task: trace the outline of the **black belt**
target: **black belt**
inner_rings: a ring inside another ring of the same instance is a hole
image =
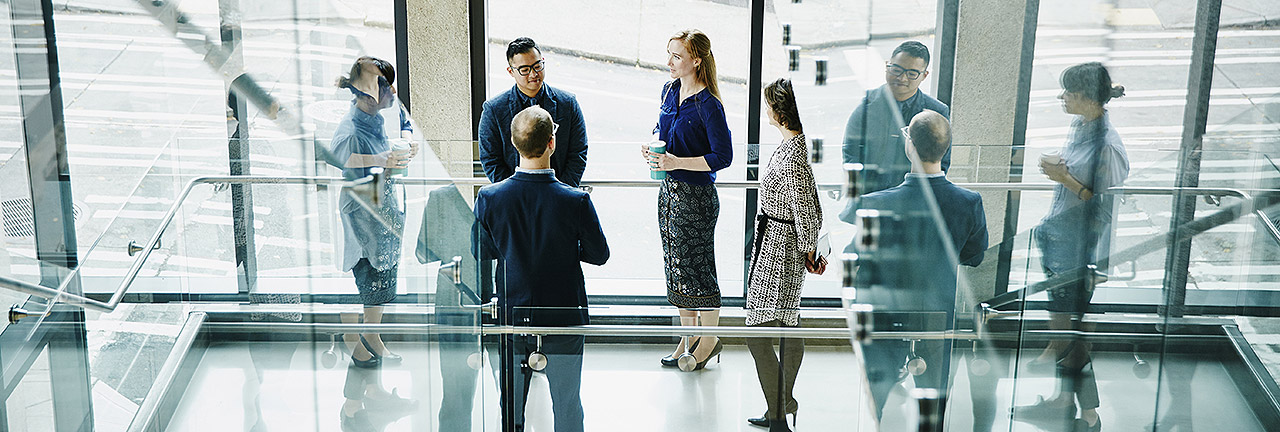
[[[747,285],[750,286],[751,279],[754,275],[754,271],[757,264],[763,238],[766,230],[769,223],[779,223],[789,225],[795,225],[794,221],[774,217],[762,212],[756,216],[756,227],[751,264],[748,275]]]

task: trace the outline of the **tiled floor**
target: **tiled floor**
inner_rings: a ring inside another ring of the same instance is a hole
[[[650,345],[592,345],[587,345],[582,393],[587,431],[762,431],[745,423],[746,418],[760,414],[765,408],[749,355],[743,346],[726,347],[722,363],[692,374],[659,367],[657,360],[671,347]],[[345,359],[329,369],[320,362],[329,344],[257,344],[252,358],[245,343],[214,346],[208,351],[181,404],[170,431],[338,431],[342,391],[347,372]],[[807,350],[795,392],[803,413],[797,431],[873,430],[855,377],[860,371],[850,351],[843,348],[813,347]],[[1170,409],[1177,401],[1163,388],[1162,409],[1182,413],[1198,430],[1262,431],[1219,364],[1172,357],[1165,364],[1170,375],[1190,379],[1191,392],[1175,395],[1191,397],[1191,410]],[[383,416],[384,431],[436,431],[441,395],[439,354],[433,346],[401,344],[392,348],[406,356],[405,365],[381,369],[382,385],[419,401],[419,406],[398,418]],[[1156,374],[1139,380],[1132,371],[1132,357],[1105,353],[1095,356],[1102,402],[1099,412],[1108,431],[1141,431],[1155,419]],[[995,430],[1032,431],[1059,430],[1051,425],[1007,418],[1011,400],[1022,406],[1051,393],[1056,381],[1050,376],[1021,374],[1019,380],[999,378],[995,398],[998,408]],[[497,391],[487,366],[476,395],[472,430],[497,431]],[[959,366],[948,414],[949,430],[971,430],[968,366]],[[528,406],[528,426],[531,431],[553,431],[545,377],[535,377]],[[913,420],[901,387],[891,395],[882,430],[905,431]]]

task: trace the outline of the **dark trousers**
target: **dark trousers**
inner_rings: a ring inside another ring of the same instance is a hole
[[[551,393],[555,432],[580,432],[584,430],[583,420],[584,416],[580,393],[583,350],[586,337],[579,335],[543,336],[541,352],[547,356],[547,364],[543,371],[547,376]],[[533,372],[527,365],[528,356],[538,347],[535,336],[511,335],[504,338],[500,378],[502,421],[504,432],[514,432],[523,431],[525,402],[528,396],[528,387]]]
[[[805,341],[799,338],[747,338],[747,345],[754,360],[758,378],[765,397],[767,408],[766,419],[783,419],[793,405],[794,398],[793,391],[800,366],[803,358]],[[780,327],[781,323],[775,319],[761,324],[758,326]],[[779,342],[781,357],[775,352],[773,347],[775,339]]]
[[[899,372],[906,363],[910,352],[910,342],[900,340],[875,340],[871,344],[865,345],[863,350],[865,358],[870,388],[876,405],[877,418],[882,418],[887,396],[899,382]],[[950,378],[951,341],[929,341],[923,340],[916,343],[916,354],[927,362],[925,371],[914,379],[917,388],[933,388],[946,395]]]
[[[481,346],[478,340],[471,342],[447,341],[439,342],[440,363],[443,392],[439,414],[439,431],[472,431],[472,415],[474,405],[477,379],[484,366],[477,370],[472,368],[469,362],[471,356],[480,354]],[[497,343],[486,343],[482,346],[489,351],[491,359],[500,359]]]

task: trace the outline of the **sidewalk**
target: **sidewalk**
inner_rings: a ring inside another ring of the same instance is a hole
[[[677,31],[689,28],[701,29],[711,37],[720,77],[729,82],[745,82],[749,74],[750,18],[750,0],[624,0],[608,1],[548,0],[531,9],[528,2],[513,0],[489,0],[487,12],[490,43],[504,45],[516,37],[531,36],[549,52],[656,69],[666,69],[666,40]],[[792,24],[792,44],[808,50],[867,44],[870,40],[928,34],[934,31],[936,0],[805,0],[798,4],[787,0],[766,2],[764,44],[764,74],[768,76],[785,74],[787,55],[782,43],[782,23]],[[317,0],[295,10],[291,4],[275,2],[242,2],[240,15],[247,21],[307,19],[329,19],[362,23],[368,26],[391,28],[394,24],[393,2],[362,3],[356,0]],[[145,14],[138,2],[127,0],[57,0],[54,6],[60,9],[92,10],[128,14]],[[217,23],[217,2],[186,2],[180,8],[201,23]]]
[[[745,82],[748,75],[750,40],[750,12],[748,0],[627,0],[603,2],[580,2],[573,0],[551,0],[536,8],[527,8],[526,2],[514,0],[491,0],[488,12],[490,43],[504,44],[520,36],[529,36],[551,52],[665,70],[667,38],[685,28],[699,28],[711,37],[720,77],[730,82]],[[806,49],[813,49],[864,44],[873,39],[925,34],[933,31],[936,2],[929,0],[808,0],[795,4],[785,0],[766,3],[764,50],[764,76],[785,74],[787,59],[781,40],[781,23],[792,23],[792,43]]]

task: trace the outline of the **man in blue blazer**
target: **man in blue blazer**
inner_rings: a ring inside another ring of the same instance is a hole
[[[587,155],[587,133],[582,113],[574,94],[544,84],[546,62],[535,42],[528,38],[522,37],[511,42],[506,50],[507,71],[516,83],[510,90],[498,95],[484,103],[478,129],[480,157],[485,174],[491,182],[496,183],[512,176],[519,161],[517,151],[512,145],[510,124],[517,113],[530,106],[540,106],[551,114],[553,122],[561,126],[555,134],[560,148],[550,159],[550,167],[561,182],[574,187],[578,187],[586,167]]]
[[[887,217],[880,229],[881,236],[877,250],[862,251],[857,278],[858,302],[872,305],[876,310],[887,312],[891,323],[877,322],[875,328],[910,329],[937,331],[953,329],[957,292],[957,264],[974,267],[981,263],[988,245],[988,235],[981,195],[957,186],[946,179],[942,161],[950,146],[951,137],[949,124],[943,114],[925,109],[911,120],[904,146],[912,169],[898,186],[861,196],[856,201],[856,208],[875,210]],[[925,360],[926,369],[913,379],[917,388],[935,388],[945,395],[950,381],[951,343],[947,341],[918,341],[914,348],[906,341],[877,340],[864,348],[870,388],[879,414],[882,418],[887,396],[900,380],[900,371],[911,353]],[[975,413],[982,396],[974,394]]]
[[[525,326],[568,326],[588,324],[587,301],[581,261],[602,266],[609,257],[609,250],[596,211],[587,193],[557,180],[551,161],[557,149],[555,130],[559,128],[545,109],[535,106],[523,110],[512,119],[513,143],[521,158],[512,177],[480,189],[475,205],[476,229],[473,233],[485,255],[498,257],[505,262],[505,287],[498,287],[502,324]],[[525,401],[532,372],[525,361],[532,352],[541,352],[547,356],[545,371],[550,386],[556,432],[583,431],[583,413],[580,394],[584,337],[579,335],[546,336],[539,339],[532,336],[512,335],[505,338],[500,370],[503,431],[523,431]]]

